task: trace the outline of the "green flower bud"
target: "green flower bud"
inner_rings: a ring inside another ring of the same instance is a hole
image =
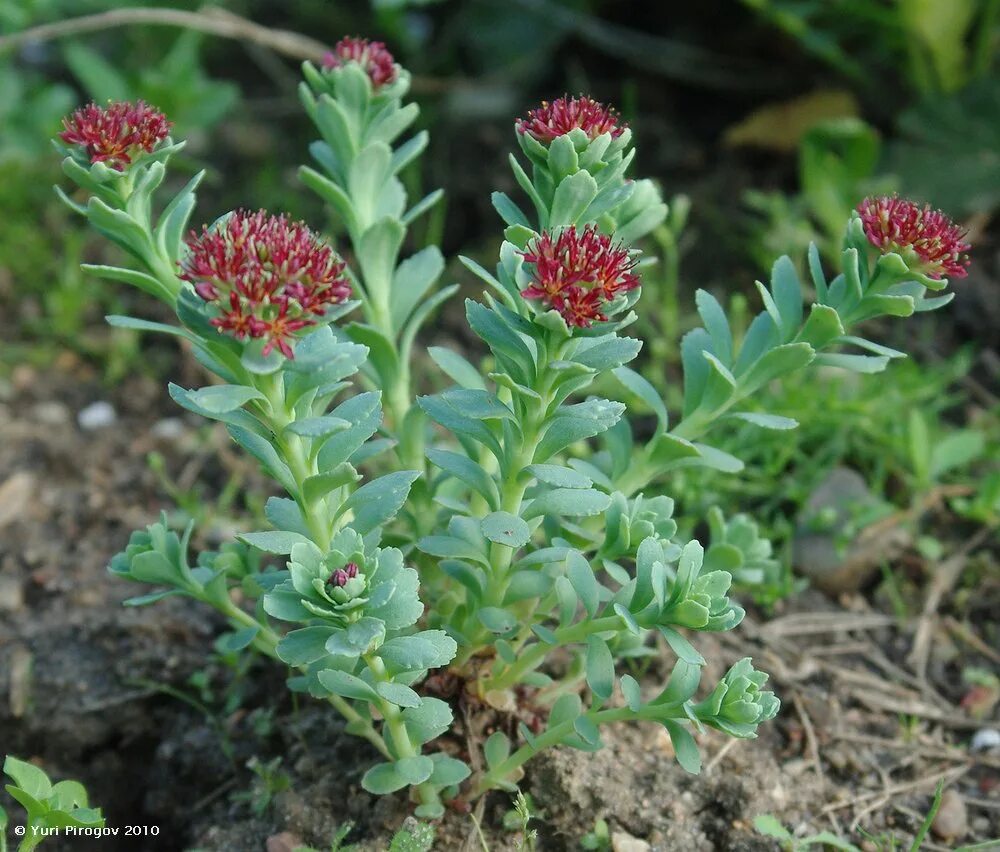
[[[708,697],[693,707],[694,714],[703,722],[735,737],[748,738],[755,737],[758,725],[775,717],[780,707],[780,701],[773,693],[762,689],[768,678],[766,674],[753,669],[751,658],[747,657],[735,663]]]
[[[664,552],[663,546],[650,537],[639,547],[637,562],[636,593],[630,608],[641,627],[676,626],[699,630],[719,631],[731,629],[741,622],[746,612],[739,605],[731,602],[727,594],[732,582],[732,575],[724,571],[712,571],[702,574],[704,550],[697,541],[689,542],[682,551],[675,576],[671,577],[671,573],[662,560]]]

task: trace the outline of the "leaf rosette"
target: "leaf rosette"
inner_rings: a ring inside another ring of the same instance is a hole
[[[728,597],[727,593],[732,585],[732,575],[725,571],[710,571],[702,573],[704,552],[702,546],[696,541],[689,542],[683,549],[675,573],[669,568],[664,556],[664,545],[655,538],[648,538],[640,545],[636,566],[636,589],[629,608],[638,624],[643,627],[683,627],[696,630],[721,631],[732,629],[742,621],[746,611]]]
[[[780,707],[780,701],[773,693],[762,689],[768,678],[765,673],[755,670],[750,657],[746,657],[734,664],[708,697],[693,707],[693,712],[701,722],[735,737],[746,738],[755,737],[758,725],[775,717]]]
[[[309,622],[319,619],[332,626],[344,628],[366,617],[382,622],[386,629],[399,629],[412,625],[424,611],[417,595],[419,582],[416,570],[404,565],[402,553],[394,548],[366,550],[362,536],[348,527],[335,536],[328,553],[324,554],[311,542],[296,543],[292,548],[287,570],[288,576],[264,597],[264,609],[271,615],[284,621]]]

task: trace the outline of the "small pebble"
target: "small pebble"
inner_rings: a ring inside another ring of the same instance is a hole
[[[16,612],[22,609],[24,605],[24,592],[22,582],[14,577],[6,576],[0,576],[0,611],[11,613]]]
[[[34,499],[36,492],[34,475],[27,471],[20,471],[13,474],[0,484],[0,529],[13,522],[27,517],[32,499]]]
[[[649,852],[651,849],[650,845],[644,840],[637,838],[625,832],[617,831],[612,833],[611,839],[613,852]]]
[[[968,831],[968,820],[966,806],[963,798],[954,788],[950,788],[944,792],[939,809],[932,823],[932,832],[939,838],[945,840],[958,840],[964,837]]]
[[[111,426],[117,421],[117,413],[111,404],[105,401],[97,401],[83,408],[77,415],[77,420],[80,428],[86,431],[93,431]]]
[[[155,438],[165,441],[174,441],[185,435],[186,429],[183,419],[173,417],[168,417],[160,420],[155,423],[151,429],[151,433]]]
[[[984,728],[977,731],[972,738],[970,744],[970,751],[974,753],[982,751],[988,751],[1000,747],[1000,730],[993,728]]]
[[[268,837],[266,841],[266,852],[294,852],[294,850],[302,847],[303,843],[301,839],[295,835],[289,832],[283,832]]]
[[[54,426],[61,426],[70,422],[71,416],[69,411],[66,406],[57,401],[46,401],[34,405],[32,409],[32,416],[39,422],[45,425]]]

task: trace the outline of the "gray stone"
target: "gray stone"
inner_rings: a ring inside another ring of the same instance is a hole
[[[891,507],[871,492],[862,477],[854,471],[846,468],[835,468],[810,496],[797,521],[793,545],[793,564],[799,572],[810,578],[817,587],[831,594],[855,591],[862,587],[878,570],[882,563],[898,554],[909,540],[909,535],[899,523],[886,522],[885,517],[892,511]],[[865,521],[882,516],[882,520]]]
[[[95,431],[113,425],[117,419],[117,414],[113,406],[105,401],[97,401],[81,409],[77,416],[77,421],[81,429],[88,431]]]
[[[17,520],[26,517],[33,496],[35,492],[35,480],[32,474],[26,471],[20,471],[13,474],[0,485],[0,529]]]
[[[966,805],[963,798],[959,792],[952,787],[944,792],[939,809],[932,823],[932,832],[940,839],[950,841],[961,840],[968,832],[968,821]]]
[[[971,740],[970,745],[970,751],[974,753],[993,750],[1000,748],[1000,730],[993,728],[984,728],[976,731]]]
[[[151,434],[159,440],[168,441],[176,441],[185,435],[187,429],[182,419],[175,417],[168,417],[160,420],[155,423],[151,430]]]
[[[32,407],[32,415],[35,420],[42,424],[50,426],[62,426],[68,424],[71,419],[70,411],[66,406],[57,401],[48,401],[38,403]]]
[[[651,848],[650,844],[623,831],[616,831],[612,833],[611,839],[613,852],[650,852]]]
[[[266,843],[266,852],[294,852],[294,850],[303,847],[303,842],[299,837],[289,832],[283,832],[268,837]]]
[[[0,575],[0,612],[12,613],[21,610],[24,605],[24,592],[23,583],[18,579],[14,577]]]

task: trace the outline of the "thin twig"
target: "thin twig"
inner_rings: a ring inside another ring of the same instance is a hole
[[[832,739],[889,750],[912,751],[915,747],[922,756],[960,761],[969,759],[969,755],[962,749],[941,744],[936,745],[899,739],[893,740],[870,735],[833,732],[828,733]]]
[[[0,37],[0,54],[31,43],[39,43],[126,26],[139,25],[172,26],[260,46],[298,61],[320,62],[329,49],[327,44],[297,32],[266,27],[221,8],[207,6],[195,12],[159,7],[117,9],[41,25]],[[411,80],[412,91],[426,94],[438,93],[466,83],[458,79],[443,79],[412,75]]]
[[[729,738],[714,756],[709,760],[704,769],[705,775],[710,775],[716,767],[725,757],[729,752],[740,740],[737,738]]]
[[[888,797],[924,788],[928,785],[932,785],[942,779],[954,780],[963,775],[971,769],[969,765],[953,766],[927,777],[889,787],[883,790],[871,791],[857,795],[845,800],[828,804],[821,809],[821,813],[845,809],[883,796]]]
[[[943,619],[943,626],[956,638],[970,646],[979,653],[989,658],[996,663],[1000,663],[1000,653],[987,644],[970,628],[950,616]]]
[[[770,622],[761,629],[761,633],[765,638],[801,636],[833,632],[873,629],[894,625],[898,623],[897,617],[878,614],[859,614],[843,612],[807,612],[781,617]]]
[[[792,699],[805,733],[812,763],[820,779],[825,781],[825,775],[822,768],[817,736],[810,717],[798,692],[793,690]]]
[[[906,661],[921,680],[925,680],[930,651],[932,634],[937,621],[936,614],[942,602],[957,581],[966,565],[969,555],[996,531],[992,526],[984,526],[974,535],[953,555],[939,565],[933,576],[927,595],[911,651]]]
[[[310,37],[290,31],[266,27],[222,9],[207,7],[195,12],[159,7],[117,9],[37,26],[20,32],[0,37],[0,53],[17,48],[25,44],[42,42],[129,25],[164,25],[193,30],[221,37],[256,43],[294,59],[320,61],[328,49],[326,45]]]

